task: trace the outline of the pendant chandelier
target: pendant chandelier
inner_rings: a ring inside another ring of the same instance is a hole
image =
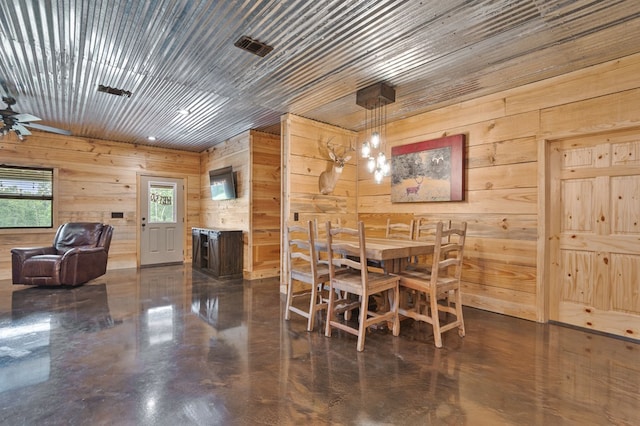
[[[367,159],[367,168],[369,172],[373,174],[376,183],[381,183],[384,177],[389,175],[390,171],[390,163],[385,154],[386,132],[386,122],[387,118],[386,107],[389,104],[395,102],[395,90],[390,86],[384,83],[378,83],[360,90],[357,92],[356,101],[357,105],[362,106],[365,110],[365,140],[362,145],[361,150],[361,157]]]

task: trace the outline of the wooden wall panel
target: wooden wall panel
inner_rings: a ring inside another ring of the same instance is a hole
[[[574,103],[587,99],[595,98],[612,93],[638,88],[637,77],[640,73],[640,55],[633,55],[612,61],[558,77],[553,80],[553,85],[546,81],[536,82],[508,93],[506,100],[507,114],[513,114],[525,111],[540,110],[554,106]]]
[[[388,124],[386,154],[395,146],[456,134],[466,134],[465,201],[448,203],[390,203],[390,178],[379,185],[375,184],[361,160],[358,165],[358,218],[372,223],[372,228],[379,228],[385,216],[412,215],[446,219],[450,218],[467,220],[469,236],[464,275],[465,285],[465,304],[530,319],[543,320],[547,317],[544,292],[548,285],[548,269],[545,263],[546,232],[544,197],[546,193],[544,140],[578,134],[588,134],[608,130],[640,127],[640,55],[634,55],[569,74],[443,108]]]
[[[54,189],[56,210],[55,226],[68,221],[98,221],[111,224],[115,227],[108,263],[108,270],[135,267],[138,261],[137,234],[138,230],[137,175],[144,174],[184,178],[186,182],[186,222],[184,239],[185,261],[191,261],[191,239],[190,228],[199,225],[200,200],[193,195],[200,193],[200,163],[199,154],[180,151],[138,146],[129,144],[35,132],[23,141],[19,141],[11,134],[4,137],[0,142],[0,152],[3,164],[22,166],[54,167],[57,171]],[[54,230],[0,230],[0,279],[7,279],[11,277],[10,248],[50,245],[55,234]],[[125,218],[112,220],[110,212],[122,212]]]
[[[529,162],[536,158],[537,152],[537,145],[535,137],[527,137],[509,140],[493,142],[485,144],[475,144],[469,147],[467,154],[467,163],[469,168],[473,168],[488,167],[502,165],[510,165],[518,163]]]
[[[387,136],[394,142],[387,147],[393,146],[396,141],[404,144],[431,139],[432,137],[421,139],[427,134],[440,134],[451,129],[472,124],[485,122],[489,123],[493,120],[505,117],[505,100],[499,95],[493,95],[460,103],[391,123],[387,124]]]
[[[280,213],[281,209],[280,184],[280,155],[281,145],[279,136],[250,130],[211,148],[201,154],[202,173],[200,198],[201,206],[202,227],[211,228],[242,230],[244,235],[244,257],[243,276],[247,279],[258,279],[279,275],[280,257]],[[236,173],[237,198],[233,200],[215,201],[210,199],[208,170],[231,166]]]
[[[462,296],[464,305],[477,307],[481,309],[513,316],[530,320],[538,320],[535,311],[531,309],[531,306],[535,306],[536,302],[535,294],[515,290],[511,290],[500,287],[492,287],[469,282],[465,280],[463,271]]]
[[[536,188],[536,182],[531,179],[531,176],[535,176],[537,172],[537,163],[532,162],[500,165],[495,167],[469,168],[467,172],[466,186],[469,191],[500,189],[529,188]]]
[[[278,276],[280,272],[280,228],[281,206],[281,145],[280,136],[260,132],[251,131],[251,162],[252,168],[251,183],[252,187],[251,206],[251,213],[252,217],[249,244],[251,248],[251,265],[246,277],[250,279],[254,279]]]
[[[293,220],[293,213],[303,214],[312,219],[316,215],[324,215],[328,214],[335,218],[340,217],[345,220],[356,218],[355,210],[356,200],[356,152],[351,153],[351,159],[345,166],[336,184],[336,188],[331,194],[325,195],[320,194],[318,181],[321,173],[332,168],[332,162],[329,157],[326,145],[328,141],[344,149],[355,146],[355,133],[293,115],[288,115],[283,118],[287,122],[286,130],[289,141],[288,150],[283,159],[286,163],[282,178],[287,180],[284,192],[288,201],[288,211],[282,220]]]
[[[640,106],[638,102],[640,95],[640,88],[612,94],[565,105],[556,106],[541,111],[541,124],[544,136],[555,138],[593,133],[617,129],[634,128],[640,126]]]
[[[283,145],[282,160],[282,179],[283,209],[282,224],[293,220],[296,213],[299,221],[316,220],[321,224],[329,220],[333,222],[339,221],[345,226],[356,223],[357,187],[356,152],[351,153],[351,160],[346,164],[333,193],[325,195],[320,194],[318,180],[321,173],[330,169],[332,162],[328,155],[327,142],[329,141],[339,147],[338,154],[342,154],[343,149],[355,148],[356,133],[287,113],[282,119],[282,141]],[[286,291],[287,273],[285,261],[281,267],[281,291]],[[283,249],[282,260],[288,255]]]
[[[455,123],[455,129],[441,128],[437,134],[446,135],[461,133],[467,135],[464,201],[443,203],[390,203],[390,182],[385,182],[379,190],[367,172],[360,166],[358,210],[359,217],[366,221],[373,215],[400,214],[429,217],[434,220],[468,221],[468,236],[463,277],[466,292],[464,300],[469,305],[530,319],[536,319],[538,198],[537,177],[537,134],[539,123],[537,111],[520,113],[516,116],[494,116],[485,121],[486,112],[482,110],[484,104],[478,100],[474,103],[478,110],[465,105],[460,107],[467,114],[457,120],[449,118],[447,123]],[[419,136],[424,131],[418,124],[413,130],[414,136],[405,124],[399,137],[388,129],[388,147],[433,138],[434,134]],[[415,123],[424,122],[430,123],[428,130],[432,131],[435,118],[428,113]],[[488,105],[496,105],[492,97],[488,97]],[[469,126],[460,125],[465,118]]]
[[[242,230],[245,234],[249,231],[250,223],[250,198],[251,194],[250,179],[251,174],[250,159],[250,135],[248,131],[240,135],[206,150],[201,155],[201,168],[202,172],[201,179],[201,215],[202,221],[200,226],[206,228],[215,228],[231,230]],[[236,184],[237,198],[232,200],[211,200],[208,171],[232,165],[236,178]],[[250,258],[248,254],[245,246],[245,257]]]
[[[391,219],[391,223],[404,223],[409,224],[414,217],[414,215],[410,213],[384,214],[372,213],[374,214],[363,214],[359,215],[358,220],[364,221],[365,225],[365,231],[367,236],[385,237],[386,233],[387,219]]]
[[[467,200],[456,203],[432,203],[432,205],[425,205],[425,203],[390,203],[389,195],[363,196],[358,199],[358,211],[362,213],[413,213],[417,214],[436,213],[442,215],[462,213],[472,213],[535,214],[537,207],[537,188],[517,188],[515,189],[504,189],[469,191],[465,194]]]

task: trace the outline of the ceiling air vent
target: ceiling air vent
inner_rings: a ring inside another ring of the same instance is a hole
[[[243,36],[234,43],[235,46],[254,54],[263,57],[273,50],[273,47],[253,39],[247,36]]]
[[[132,96],[132,92],[121,89],[114,88],[107,86],[102,85],[98,85],[98,92],[101,92],[129,98]]]

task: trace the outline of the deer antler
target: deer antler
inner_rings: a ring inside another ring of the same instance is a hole
[[[343,148],[341,156],[337,154],[336,151],[337,146],[330,142],[334,139],[332,138],[327,141],[327,149],[328,149],[330,153],[332,153],[335,158],[344,158],[349,152],[356,151],[355,147],[351,144],[347,147],[341,145],[342,149]]]
[[[345,148],[345,153],[344,151],[345,156],[348,152],[356,151],[356,149],[353,145],[353,144],[350,143],[349,147],[347,148]]]
[[[333,137],[326,142],[326,146],[329,152],[335,154],[333,155],[337,155],[335,151],[335,147],[333,143],[331,142],[333,139]]]

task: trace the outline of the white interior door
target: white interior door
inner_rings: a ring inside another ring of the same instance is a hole
[[[550,319],[566,323],[640,340],[640,132],[625,132],[572,138],[555,142],[550,145],[551,209],[551,245],[550,250],[551,268]]]
[[[140,264],[144,266],[184,262],[184,186],[183,179],[168,178],[148,176],[141,176],[140,181],[141,192],[140,197],[140,216],[141,236],[140,245],[141,249]]]

